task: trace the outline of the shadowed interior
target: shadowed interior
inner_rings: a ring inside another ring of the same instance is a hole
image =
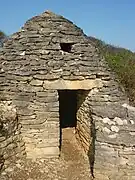
[[[59,105],[60,121],[60,127],[63,128],[72,127],[76,127],[76,123],[77,121],[76,117],[77,107],[77,91],[73,90],[60,90],[59,93]]]

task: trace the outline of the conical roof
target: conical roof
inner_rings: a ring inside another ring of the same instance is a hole
[[[64,16],[57,15],[52,12],[48,11],[45,12],[38,16],[36,16],[26,22],[23,29],[26,30],[30,31],[34,30],[39,32],[42,35],[48,35],[53,37],[53,36],[61,38],[65,36],[66,35],[74,36],[78,36],[83,35],[83,31],[70,21],[63,17]],[[70,40],[72,41],[75,40],[71,38]]]
[[[2,50],[0,58],[1,62],[1,67],[2,71],[6,73],[6,78],[13,76],[26,76],[31,76],[34,78],[45,79],[49,80],[62,78],[65,79],[78,79],[93,78],[98,71],[100,71],[99,67],[101,68],[101,58],[98,54],[97,50],[90,42],[87,38],[83,31],[70,21],[59,15],[57,15],[49,11],[46,11],[40,15],[32,18],[26,22],[19,32],[12,35],[5,43]]]
[[[16,38],[17,38],[17,35],[21,35],[18,38],[20,42],[25,42],[25,40],[24,38],[28,38],[26,42],[43,42],[47,40],[48,37],[48,40],[54,43],[59,42],[66,42],[73,43],[80,42],[82,37],[80,38],[78,37],[83,36],[84,36],[83,31],[72,22],[68,20],[62,16],[56,14],[50,11],[46,11],[40,15],[34,17],[28,20],[21,29],[20,32],[16,33],[11,37]]]

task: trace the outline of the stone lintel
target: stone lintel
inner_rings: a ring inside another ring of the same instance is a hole
[[[61,90],[59,89],[65,90],[63,89],[76,90],[80,90],[78,89],[87,90],[91,90],[91,89],[96,87],[98,88],[103,87],[103,84],[101,79],[97,79],[93,80],[90,79],[86,80],[75,80],[71,81],[67,80],[60,80],[48,81],[44,81],[44,84],[43,85],[45,89],[54,89]]]

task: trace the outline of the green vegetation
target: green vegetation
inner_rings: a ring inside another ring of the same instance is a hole
[[[120,82],[124,87],[126,91],[131,103],[134,105],[135,105],[135,53],[132,52],[132,51],[122,48],[117,47],[107,44],[104,42],[95,38],[91,37],[88,38],[98,47],[100,51],[103,55],[107,61],[110,67],[116,74],[117,75]]]
[[[2,45],[3,41],[6,37],[6,34],[2,31],[0,29],[0,48]]]
[[[6,36],[4,32],[0,30],[0,39],[5,37]]]

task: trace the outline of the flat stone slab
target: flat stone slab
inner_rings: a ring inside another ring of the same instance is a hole
[[[44,81],[44,84],[43,85],[45,89],[63,89],[61,90],[67,89],[76,90],[74,89],[79,90],[77,89],[89,90],[96,87],[98,88],[103,87],[103,83],[102,83],[101,79],[96,79],[94,80],[74,80],[76,81],[62,80],[48,81]]]

